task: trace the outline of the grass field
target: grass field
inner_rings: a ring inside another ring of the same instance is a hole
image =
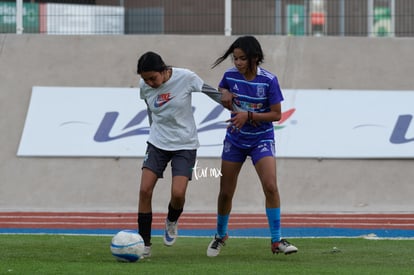
[[[414,274],[414,240],[369,240],[361,238],[322,238],[288,239],[299,248],[299,253],[291,255],[273,255],[270,251],[269,239],[259,238],[237,238],[229,239],[221,254],[215,258],[206,257],[206,249],[211,238],[195,238],[185,237],[179,238],[173,247],[165,247],[162,243],[162,239],[158,237],[153,238],[152,257],[135,263],[125,263],[117,262],[111,254],[109,248],[111,237],[105,236],[42,235],[41,235],[0,235],[0,274],[199,274],[357,274]]]

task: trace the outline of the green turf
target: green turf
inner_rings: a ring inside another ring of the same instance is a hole
[[[414,240],[368,240],[360,238],[353,239],[345,238],[334,238],[290,239],[299,249],[298,254],[288,255],[272,255],[268,239],[242,238],[229,239],[221,254],[215,258],[208,258],[205,253],[210,238],[179,238],[173,247],[164,247],[160,237],[153,238],[152,257],[135,263],[125,263],[117,262],[111,254],[109,248],[111,237],[103,236],[32,235],[0,235],[0,274],[170,274],[321,274],[414,274]]]

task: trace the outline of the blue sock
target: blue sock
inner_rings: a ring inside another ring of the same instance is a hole
[[[269,225],[271,236],[272,243],[275,242],[279,242],[281,238],[281,217],[280,208],[266,208],[266,213]]]
[[[217,233],[220,238],[222,238],[226,236],[228,228],[229,215],[219,215],[218,213],[217,218]]]

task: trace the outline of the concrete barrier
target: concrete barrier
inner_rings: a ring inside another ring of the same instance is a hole
[[[208,83],[216,86],[225,68],[231,65],[230,60],[211,71],[210,66],[236,37],[214,36],[139,35],[135,36],[61,36],[0,34],[0,211],[136,211],[140,173],[141,159],[127,158],[17,158],[16,154],[23,128],[33,86],[122,87],[133,87],[137,85],[136,62],[141,54],[149,50],[159,52],[170,65],[189,68],[196,72]],[[414,39],[398,39],[352,38],[257,36],[265,52],[265,62],[263,66],[278,75],[282,88],[335,89],[414,90],[414,57],[412,53]],[[414,212],[414,160],[308,159],[278,159],[277,169],[283,212]],[[264,197],[258,178],[249,162],[242,169],[233,207],[235,212],[264,212]],[[195,212],[215,212],[219,179],[211,177],[190,182],[185,210]],[[155,190],[153,212],[166,212],[170,190],[170,175],[168,170],[165,179],[159,181]],[[204,158],[199,160],[199,166],[220,168],[220,158]]]

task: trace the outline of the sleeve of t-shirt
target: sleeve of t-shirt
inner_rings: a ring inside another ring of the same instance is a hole
[[[275,76],[271,81],[269,87],[269,97],[268,95],[269,100],[269,104],[272,105],[282,102],[284,100],[280,87],[277,77]]]
[[[221,104],[221,96],[222,96],[220,92],[216,89],[215,89],[209,85],[204,83],[202,87],[202,88],[201,92],[205,94],[218,103]]]
[[[189,76],[190,78],[191,88],[192,86],[191,92],[200,92],[202,91],[202,87],[204,83],[204,82],[196,73],[192,72],[191,71]]]
[[[219,85],[217,85],[221,88],[224,88],[228,90],[230,90],[229,86],[226,80],[226,76],[224,73],[223,77],[219,83]]]
[[[221,97],[222,99],[222,93],[212,87],[207,84],[204,83],[202,87],[202,92],[221,105],[222,105]],[[233,107],[233,111],[245,111],[239,107],[233,102],[232,107]]]
[[[141,99],[145,99],[144,92],[144,91],[143,87],[145,82],[141,79],[139,82],[140,98]]]

